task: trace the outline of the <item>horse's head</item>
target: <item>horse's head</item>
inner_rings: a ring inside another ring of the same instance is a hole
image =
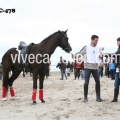
[[[73,50],[72,49],[68,41],[67,33],[67,29],[66,31],[59,31],[60,33],[60,42],[59,46],[65,51],[68,53],[71,53],[69,52]]]

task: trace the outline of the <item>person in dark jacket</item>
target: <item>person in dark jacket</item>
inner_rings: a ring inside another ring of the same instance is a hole
[[[105,71],[106,69],[105,73],[106,71],[106,75],[108,78],[112,76],[110,76],[109,65],[109,61],[105,66]]]
[[[74,65],[73,61],[70,65],[70,72],[73,72]]]
[[[120,81],[120,36],[117,40],[118,49],[116,53],[114,54],[116,54],[115,59],[116,67],[115,80],[114,87],[115,85],[114,90],[114,97],[112,101],[113,102],[117,102],[118,100],[119,91]]]
[[[61,57],[60,56],[60,61],[56,67],[60,67],[59,68],[61,71],[61,79],[59,80],[63,80],[64,79],[64,75],[67,80],[66,69],[66,60],[65,60]]]

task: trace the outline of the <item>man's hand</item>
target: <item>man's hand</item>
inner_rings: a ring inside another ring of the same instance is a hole
[[[104,54],[103,52],[100,52],[99,58],[103,58]]]

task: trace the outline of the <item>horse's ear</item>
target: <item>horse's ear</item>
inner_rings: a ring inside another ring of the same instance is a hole
[[[66,34],[68,30],[68,28],[64,33]]]

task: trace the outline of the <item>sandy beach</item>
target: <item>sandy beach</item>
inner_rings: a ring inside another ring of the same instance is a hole
[[[83,81],[80,77],[80,80],[74,80],[74,76],[72,72],[71,76],[66,80],[59,80],[60,78],[60,72],[52,72],[49,78],[44,80],[44,95],[45,103],[41,103],[38,98],[38,91],[37,94],[37,103],[36,105],[32,105],[31,97],[32,91],[32,79],[28,74],[25,78],[20,75],[18,79],[14,82],[15,95],[15,100],[12,100],[9,94],[8,95],[8,99],[7,101],[3,101],[1,97],[0,102],[0,120],[107,120],[105,119],[112,120],[120,120],[120,100],[116,103],[110,103],[113,98],[114,81],[109,78],[105,77],[101,78],[101,96],[104,101],[99,103],[100,102],[96,102],[95,85],[94,79],[92,78],[90,79],[89,90],[88,99],[89,99],[88,103],[84,103],[83,100],[83,89],[84,79]],[[1,93],[1,89],[2,83],[0,80],[0,95]]]

